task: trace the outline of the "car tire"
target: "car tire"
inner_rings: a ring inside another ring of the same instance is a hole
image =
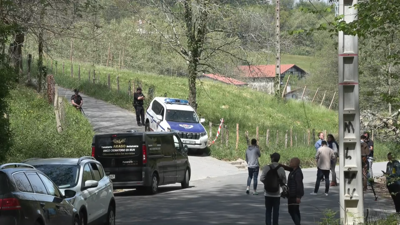
[[[81,223],[81,225],[86,225],[87,223],[86,216],[84,212],[82,210],[79,214],[80,219]]]
[[[156,194],[158,191],[158,183],[159,181],[157,175],[154,173],[153,173],[151,181],[151,184],[149,188],[148,186],[148,193],[152,195]]]
[[[115,208],[111,205],[110,204],[107,215],[107,220],[105,224],[106,225],[113,225],[117,224],[115,222],[116,219],[115,214],[116,216],[115,212]]]
[[[184,174],[184,179],[181,183],[181,187],[183,188],[187,188],[189,187],[190,175],[189,169],[186,169],[185,176]]]
[[[76,216],[74,219],[74,225],[81,225],[81,223],[80,218]]]

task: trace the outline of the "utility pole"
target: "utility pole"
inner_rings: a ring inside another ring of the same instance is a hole
[[[278,0],[276,0],[276,67],[275,86],[275,96],[279,98],[280,98],[281,94],[280,95],[281,76],[281,71],[280,66],[281,62],[280,57],[280,1]]]
[[[361,145],[360,140],[360,118],[359,99],[358,56],[358,37],[344,34],[341,30],[338,38],[339,84],[339,149],[341,149],[339,158],[340,162],[340,212],[341,224],[347,225],[352,224],[364,224],[364,195],[362,181]],[[357,19],[357,8],[354,6],[358,0],[339,0],[339,15],[343,15],[344,20],[347,24]]]

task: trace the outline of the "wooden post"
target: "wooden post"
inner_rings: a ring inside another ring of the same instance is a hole
[[[109,65],[110,55],[110,51],[111,43],[109,43],[108,52],[107,62],[106,66],[108,67]]]
[[[292,128],[290,128],[290,147],[293,147],[293,139]]]
[[[212,138],[212,122],[209,122],[209,138]]]
[[[80,65],[78,65],[78,78],[79,82],[81,78],[80,71]]]
[[[306,133],[304,133],[303,136],[303,144],[306,145]]]
[[[123,48],[122,58],[121,62],[122,60],[122,67],[124,67],[124,58],[125,52],[125,48]]]
[[[96,78],[96,74],[94,69],[93,71],[93,84],[95,84]]]
[[[55,65],[55,74],[57,77],[57,66],[58,64],[56,60]]]
[[[51,71],[53,74],[53,66],[54,60],[51,60]]]
[[[88,79],[90,83],[91,81],[91,72],[89,68]]]
[[[279,132],[277,129],[276,134],[276,145],[278,145],[279,139]]]
[[[73,39],[71,39],[71,46],[70,55],[71,65],[71,69],[70,74],[71,72],[71,77],[73,77]]]
[[[307,141],[308,145],[309,147],[310,145],[310,134],[311,136],[310,131],[309,129],[307,130],[308,136],[308,143]]]
[[[291,75],[289,75],[283,90],[282,93],[282,97],[283,99],[286,93],[287,86],[289,82],[290,78]]]
[[[374,141],[374,130],[371,130],[371,140]]]
[[[337,91],[335,91],[332,99],[330,104],[329,109],[331,109],[333,103],[335,98],[336,92]]]
[[[313,98],[312,103],[313,103],[317,95],[319,89],[318,87]]]
[[[258,144],[259,139],[259,128],[257,125],[256,130],[256,134],[257,146],[259,143]]]
[[[121,51],[119,51],[119,69],[121,69]]]
[[[229,126],[225,125],[225,129],[226,133],[225,137],[226,139],[226,147],[230,146],[229,145],[229,132],[228,127]]]
[[[297,132],[295,135],[295,145],[297,148],[298,144],[297,137]]]
[[[301,100],[303,100],[306,89],[306,85],[303,90],[302,97],[301,95]]]
[[[328,131],[324,130],[324,137],[326,141],[327,139],[327,132]]]
[[[239,124],[237,124],[236,127],[236,148],[234,149],[238,150],[239,140]]]
[[[285,137],[285,148],[287,148],[288,144],[288,130],[286,130]]]
[[[120,89],[119,76],[117,76],[117,90],[119,93]]]
[[[131,94],[131,80],[129,80],[128,83],[128,95],[130,98]]]
[[[220,136],[221,140],[221,146],[223,143],[223,139],[224,129],[224,125],[222,125],[221,128],[220,132],[221,138]]]
[[[316,141],[316,140],[315,137],[316,139],[315,133],[315,129],[312,130],[313,143],[317,142]]]
[[[62,72],[63,70],[63,75],[65,75],[65,71],[64,67],[65,69],[64,63],[63,61],[63,67]]]
[[[269,129],[267,129],[266,136],[266,146],[270,145],[269,144]]]
[[[323,103],[326,95],[326,91],[325,91],[321,102],[320,105],[321,107]]]
[[[31,54],[28,54],[28,80],[31,80],[31,70],[32,56]]]
[[[109,73],[107,78],[108,82],[108,87],[111,91],[111,83],[110,79],[110,75]]]
[[[136,90],[135,89],[135,83],[133,80],[132,85],[132,94],[133,96]],[[211,134],[210,135],[211,137]]]

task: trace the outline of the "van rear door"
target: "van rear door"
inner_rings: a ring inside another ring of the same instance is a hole
[[[143,161],[142,152],[143,136],[140,132],[136,134],[132,133],[125,134],[113,134],[95,135],[93,142],[94,151],[93,154],[96,159],[102,164],[107,175],[111,178],[113,182],[130,181],[142,181],[142,173]]]

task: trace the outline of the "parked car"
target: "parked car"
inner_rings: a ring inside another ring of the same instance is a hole
[[[116,189],[131,188],[135,188],[140,191],[146,191],[151,194],[157,193],[159,185],[181,183],[182,188],[188,188],[191,173],[191,169],[187,153],[187,146],[184,147],[179,137],[176,133],[168,132],[132,132],[128,133],[106,134],[94,135],[92,149],[92,156],[102,163],[107,174],[113,181],[113,187]]]
[[[115,225],[116,206],[113,191],[112,181],[105,174],[103,167],[100,162],[94,158],[89,156],[78,158],[57,158],[35,159],[29,159],[24,162],[34,166],[39,170],[46,174],[57,184],[61,191],[73,197],[70,202],[78,210],[82,225],[93,224],[100,224]]]
[[[0,225],[80,225],[79,215],[76,209],[65,199],[71,196],[64,196],[50,178],[40,171],[31,165],[18,163],[9,163],[0,166]]]
[[[145,127],[146,131],[172,132],[176,132],[182,140],[183,143],[188,146],[189,149],[193,151],[202,150],[207,148],[208,135],[206,130],[202,124],[206,119],[200,119],[193,108],[189,104],[187,100],[178,99],[161,97],[156,97],[150,104],[145,116]]]

